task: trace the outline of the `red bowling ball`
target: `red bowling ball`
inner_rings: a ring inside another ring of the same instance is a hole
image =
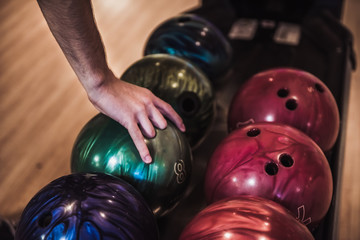
[[[219,144],[212,155],[207,168],[205,179],[205,193],[207,201],[211,203],[229,197],[247,195],[253,195],[269,199],[279,203],[296,215],[299,220],[313,230],[326,214],[329,208],[332,197],[333,188],[332,175],[327,159],[316,143],[301,131],[287,125],[271,123],[258,123],[246,126],[233,131]]]
[[[323,82],[313,75],[307,72],[300,70],[288,68],[278,68],[262,72],[255,75],[242,85],[234,96],[229,110],[228,121],[228,127],[230,131],[249,123],[258,122],[276,122],[290,125],[301,130],[309,136],[321,147],[323,151],[327,151],[332,148],[337,138],[339,130],[339,113],[337,104],[331,92]]]
[[[232,198],[217,202],[209,206],[196,215],[185,228],[180,236],[179,240],[237,240],[276,240],[280,239],[287,240],[310,240],[314,239],[312,235],[308,229],[294,218],[291,213],[280,205],[272,201],[250,196],[242,196],[244,197]]]

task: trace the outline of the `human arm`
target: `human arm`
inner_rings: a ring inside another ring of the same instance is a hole
[[[166,127],[165,116],[175,123],[181,131],[186,131],[181,119],[169,104],[156,97],[152,92],[147,89],[128,83],[117,78],[110,69],[107,63],[104,47],[99,32],[95,23],[91,4],[90,0],[38,0],[39,5],[48,24],[51,31],[81,83],[86,91],[89,99],[96,108],[101,112],[117,121],[127,129],[144,162],[149,163],[152,161],[149,151],[145,143],[143,133],[148,137],[153,137],[155,134],[154,126],[161,129]]]

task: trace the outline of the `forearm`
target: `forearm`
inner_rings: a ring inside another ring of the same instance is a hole
[[[94,89],[102,85],[104,80],[110,71],[107,65],[104,49],[99,32],[95,23],[91,4],[89,0],[38,0],[39,5],[48,24],[50,29],[65,55],[68,61],[84,87],[88,93]]]

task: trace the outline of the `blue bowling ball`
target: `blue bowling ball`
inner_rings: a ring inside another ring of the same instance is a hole
[[[159,25],[150,35],[145,46],[144,55],[163,53],[181,57],[191,62],[198,67],[208,76],[211,81],[226,73],[230,65],[232,57],[232,48],[228,41],[219,29],[209,21],[195,14],[183,14],[178,16],[170,18]]]

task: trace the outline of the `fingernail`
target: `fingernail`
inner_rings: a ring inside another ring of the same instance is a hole
[[[180,131],[181,129],[184,133],[186,129],[184,124],[181,124],[181,126]]]
[[[144,161],[145,163],[150,164],[152,161],[152,159],[150,155],[146,155],[148,156],[145,156]]]

